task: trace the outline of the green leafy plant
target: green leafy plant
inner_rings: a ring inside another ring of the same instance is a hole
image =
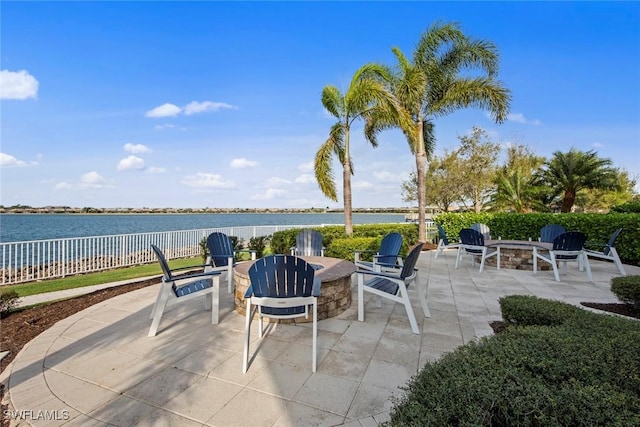
[[[4,317],[7,313],[17,306],[19,299],[19,295],[15,290],[11,289],[5,289],[0,292],[0,317]]]
[[[611,291],[623,302],[634,305],[635,308],[640,309],[640,275],[633,275],[629,276],[622,276],[611,278]]]
[[[256,258],[262,258],[264,255],[266,247],[270,240],[270,236],[258,236],[256,237],[251,237],[248,244],[248,249],[256,252]]]

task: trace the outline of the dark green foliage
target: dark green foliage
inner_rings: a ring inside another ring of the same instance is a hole
[[[585,314],[585,310],[569,304],[561,302],[554,302],[533,296],[517,295],[506,297],[502,297],[499,301],[503,319],[507,323],[521,326],[540,325],[552,326],[564,324],[568,320],[577,318]]]
[[[611,291],[622,301],[629,304],[633,304],[636,308],[640,309],[640,275],[633,275],[629,276],[622,276],[611,278]]]
[[[203,237],[199,243],[200,250],[200,254],[205,265],[206,261],[208,255],[207,238]]]
[[[417,224],[366,224],[353,226],[353,238],[357,238],[368,237],[377,239],[376,251],[379,247],[382,237],[392,232],[399,232],[403,237],[403,248],[400,253],[406,253],[406,248],[418,242],[418,228]],[[347,256],[348,248],[361,249],[366,249],[373,245],[372,241],[365,242],[365,247],[360,246],[360,243],[349,243],[344,241],[347,237],[342,226],[327,226],[323,227],[313,228],[322,234],[325,251],[325,256],[332,256],[340,258],[353,260],[353,251]],[[280,231],[274,233],[271,240],[271,249],[274,254],[290,254],[290,248],[295,246],[296,236],[301,231],[299,228]],[[340,241],[340,247],[333,248],[334,239]],[[344,253],[345,257],[337,255]]]
[[[615,206],[610,209],[611,212],[620,213],[640,213],[640,200],[632,200],[621,205]]]
[[[461,347],[434,363],[429,363],[413,378],[405,389],[405,395],[396,400],[387,425],[398,426],[568,426],[623,426],[640,425],[640,322],[585,311],[575,307],[581,314],[568,308],[562,303],[524,297],[506,297],[501,300],[501,306],[511,306],[512,313],[523,313],[523,317],[515,317],[510,320],[519,325],[535,322],[529,312],[533,310],[518,306],[532,305],[553,315],[556,326],[512,326],[502,333]],[[547,316],[540,316],[541,321],[548,322]]]
[[[19,296],[17,292],[13,289],[5,289],[0,291],[0,317],[4,317],[9,311],[16,307],[19,301]]]
[[[582,214],[566,213],[562,214],[538,213],[519,214],[515,213],[479,213],[447,213],[436,216],[435,221],[443,226],[448,236],[457,237],[461,229],[467,227],[476,222],[481,222],[486,224],[490,227],[492,238],[526,240],[530,237],[535,240],[539,235],[540,228],[548,224],[556,224],[563,225],[567,231],[580,231],[586,234],[589,242],[606,243],[614,231],[619,228],[624,228],[614,245],[622,261],[627,264],[640,265],[640,214],[624,214],[620,213],[598,214]]]
[[[248,245],[248,249],[256,251],[256,258],[258,259],[264,256],[265,249],[269,241],[270,236],[260,236],[258,237],[251,237]]]

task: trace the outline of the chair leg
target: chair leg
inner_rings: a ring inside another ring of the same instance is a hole
[[[416,319],[413,310],[406,287],[404,284],[400,286],[399,291],[408,317],[412,332],[419,335],[420,334]]]
[[[538,259],[537,253],[537,249],[534,245],[533,250],[533,270],[534,274],[537,273],[537,257]]]
[[[487,248],[485,246],[482,251],[481,261],[480,266],[479,273],[482,273],[483,271],[484,266],[487,252]],[[475,260],[475,257],[474,258]]]
[[[555,254],[551,251],[548,253],[550,254],[551,262],[555,279],[558,282],[560,282],[559,274],[558,270],[557,261],[555,257]]]
[[[458,267],[461,256],[461,254],[462,250],[463,250],[461,246],[459,246],[458,249],[456,256],[456,258],[455,269],[459,268]]]
[[[440,240],[437,247],[434,257],[434,259],[437,259],[438,255],[442,252],[444,248],[443,241],[441,238]]]
[[[610,249],[610,254],[613,258],[613,260],[622,276],[626,276],[627,275],[622,263],[616,250],[613,246]]]
[[[312,372],[315,373],[317,364],[317,297],[313,304],[313,327],[312,350]]]
[[[592,274],[589,263],[588,258],[585,252],[584,251],[579,255],[578,259],[582,259],[581,263],[585,268],[588,280],[591,282],[593,282]]]
[[[248,368],[249,353],[250,333],[250,329],[252,318],[253,317],[251,312],[252,310],[250,298],[247,299],[246,308],[245,331],[244,343],[243,358],[243,373],[246,373]]]
[[[364,321],[364,274],[359,274],[357,275],[358,285],[358,320],[362,322]]]
[[[152,337],[156,335],[165,307],[166,307],[169,296],[168,292],[172,291],[168,288],[163,286],[161,293],[156,304],[155,310],[151,326],[147,337]]]
[[[233,292],[233,257],[229,257],[227,267],[227,276],[228,288],[228,292],[231,293]]]
[[[424,317],[430,317],[430,312],[427,303],[426,297],[427,289],[426,285],[422,286],[417,272],[414,280],[416,285],[416,289],[419,295],[419,299],[423,310]]]
[[[213,288],[211,294],[207,295],[210,301],[211,308],[212,314],[212,324],[219,324],[219,306],[220,308],[219,299],[219,276],[215,276],[213,279]]]

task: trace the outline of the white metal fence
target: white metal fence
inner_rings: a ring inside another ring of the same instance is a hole
[[[197,256],[201,253],[200,242],[212,232],[222,232],[230,236],[236,236],[246,242],[253,237],[268,236],[277,231],[294,228],[316,227],[319,225],[278,225],[274,226],[252,226],[215,228],[102,236],[0,243],[1,285],[21,283],[142,264],[157,262],[149,245],[154,244],[161,247],[168,259],[182,258]]]
[[[199,256],[201,252],[200,242],[212,232],[221,232],[231,236],[236,236],[246,243],[253,237],[269,236],[278,231],[295,228],[323,227],[330,224],[313,225],[282,225],[229,227],[116,235],[0,243],[0,267],[1,279],[0,286],[48,279],[142,264],[157,262],[150,246],[154,244],[161,248],[168,259],[182,258]],[[433,231],[427,226],[427,232]]]

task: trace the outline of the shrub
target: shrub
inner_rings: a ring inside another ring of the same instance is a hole
[[[486,425],[491,426],[640,425],[640,353],[637,349],[640,338],[640,322],[580,310],[580,314],[576,315],[562,303],[537,299],[526,297],[506,297],[507,305],[536,306],[555,314],[556,326],[511,326],[504,333],[467,344],[433,363],[429,363],[404,387],[405,395],[395,398],[388,425],[400,426]],[[524,318],[517,317],[518,324],[523,324],[531,315],[521,308]]]
[[[256,258],[258,259],[264,257],[265,249],[269,241],[270,236],[259,236],[257,237],[251,237],[249,241],[248,248],[250,250],[256,251]]]
[[[611,278],[611,291],[622,301],[629,304],[633,304],[635,308],[640,309],[640,275],[633,275],[629,276],[622,276]]]
[[[623,204],[615,206],[610,209],[611,212],[622,213],[640,213],[640,201],[636,200],[632,200]]]
[[[560,214],[538,213],[519,214],[515,213],[444,213],[437,216],[435,220],[438,224],[442,225],[449,237],[457,237],[461,229],[467,227],[476,222],[486,223],[490,227],[492,237],[506,239],[526,240],[530,237],[535,240],[543,226],[554,223],[564,226],[568,231],[580,231],[586,234],[589,242],[606,243],[614,231],[619,228],[624,229],[616,241],[616,249],[623,262],[640,266],[640,248],[637,243],[640,239],[640,213],[612,213],[606,214],[586,213],[564,213]]]
[[[510,324],[523,326],[532,325],[542,325],[551,326],[563,324],[569,320],[579,317],[585,314],[585,310],[575,306],[562,302],[545,299],[533,296],[517,295],[512,295],[498,299],[504,321]]]
[[[5,289],[0,291],[0,317],[4,317],[7,313],[17,306],[19,300],[19,296],[17,292],[13,289]]]

